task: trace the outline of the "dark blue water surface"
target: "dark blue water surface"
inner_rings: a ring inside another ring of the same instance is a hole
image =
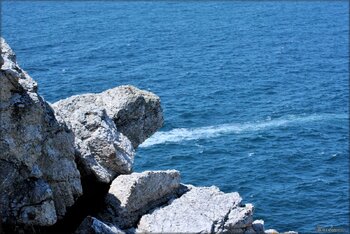
[[[322,227],[341,226],[348,229],[349,210],[349,2],[276,2],[199,2],[166,1],[144,2],[85,2],[53,1],[47,2],[2,2],[2,34],[17,54],[19,64],[38,82],[40,92],[48,102],[52,102],[76,94],[101,91],[124,84],[130,84],[154,92],[161,97],[165,118],[165,127],[138,148],[135,164],[135,171],[176,168],[182,172],[182,182],[202,186],[216,185],[225,192],[239,191],[245,201],[255,204],[255,218],[264,219],[266,227],[282,231],[293,230],[309,233],[316,230],[317,225]]]

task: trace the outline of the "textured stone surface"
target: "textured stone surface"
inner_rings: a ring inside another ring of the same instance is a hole
[[[152,212],[143,216],[139,222],[137,232],[141,233],[145,232],[166,233],[215,233],[219,232],[234,233],[242,233],[251,225],[252,221],[251,215],[254,208],[250,205],[241,208],[241,198],[238,193],[229,193],[225,194],[215,187],[192,187],[191,190],[186,193],[179,198],[172,201],[169,205],[156,209]]]
[[[79,172],[74,161],[74,137],[65,124],[57,120],[51,108],[37,93],[37,83],[17,65],[15,55],[8,45],[1,38],[1,54],[4,63],[0,71],[0,190],[0,215],[4,223],[9,224],[52,225],[59,218],[65,214],[67,207],[71,206],[82,191]]]
[[[101,221],[96,218],[88,216],[89,217],[86,217],[78,228],[75,233],[78,234],[123,234],[126,232],[124,232],[117,227],[113,226],[114,225],[109,225]]]
[[[134,150],[129,140],[124,135],[117,131],[115,124],[107,114],[105,109],[99,106],[96,95],[86,94],[84,95],[74,96],[70,98],[60,101],[52,105],[56,112],[56,115],[63,118],[73,131],[75,135],[76,153],[79,164],[79,168],[83,175],[94,175],[99,181],[107,183],[111,182],[117,175],[131,173],[134,159]]]
[[[248,227],[244,232],[244,234],[257,234],[257,233],[252,227]]]
[[[224,229],[222,229],[226,232],[234,232],[238,230],[244,230],[252,224],[253,220],[253,212],[254,208],[252,204],[245,204],[244,207],[238,207],[230,211],[227,221],[225,222]]]
[[[122,175],[117,177],[112,183],[108,194],[106,198],[106,202],[107,208],[104,213],[101,214],[102,220],[115,224],[124,229],[129,228],[136,224],[139,218],[148,211],[159,206],[173,198],[177,197],[180,189],[180,173],[174,170],[170,170],[168,171],[148,171],[141,173],[133,173],[130,175]]]
[[[131,141],[134,148],[135,148],[149,137],[163,125],[163,114],[159,97],[150,92],[141,90],[135,87],[127,85],[129,86],[121,86],[96,94],[89,94],[73,96],[69,98],[56,102],[54,105],[57,110],[64,112],[68,112],[78,108],[83,105],[90,105],[94,107],[98,107],[106,110],[107,115],[113,120],[117,127],[118,131],[122,133]]]
[[[264,221],[262,220],[256,220],[252,223],[252,227],[257,234],[264,234],[265,232],[264,225]]]
[[[98,180],[106,183],[110,182],[118,175],[131,173],[134,157],[134,147],[136,147],[163,125],[163,118],[159,97],[149,92],[143,91],[131,86],[121,86],[98,94],[87,94],[74,96],[57,102],[52,105],[55,110],[57,115],[61,116],[68,124],[75,134],[76,150],[79,159],[79,164],[84,175],[94,174]]]
[[[101,95],[103,102],[109,116],[111,116],[119,131],[129,138],[135,148],[143,142],[155,132],[163,125],[163,114],[159,97],[150,92],[138,89],[132,86],[121,86],[116,88],[105,91]]]

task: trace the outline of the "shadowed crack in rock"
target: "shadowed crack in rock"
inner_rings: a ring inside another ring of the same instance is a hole
[[[73,233],[78,227],[86,216],[95,216],[104,209],[104,199],[109,189],[109,184],[99,182],[92,176],[82,177],[83,194],[76,202],[73,206],[68,209],[66,214],[64,218],[51,227],[46,229],[49,233]]]

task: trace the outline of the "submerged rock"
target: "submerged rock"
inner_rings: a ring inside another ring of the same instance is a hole
[[[117,176],[121,174],[131,174],[134,157],[134,147],[136,147],[163,125],[163,120],[159,97],[149,92],[143,91],[131,86],[121,86],[104,92],[99,94],[87,94],[74,96],[57,102],[52,105],[55,110],[57,115],[62,117],[72,129],[75,135],[76,149],[79,164],[84,175],[94,175],[99,181],[109,183]]]
[[[67,207],[71,206],[82,193],[80,174],[74,161],[74,136],[64,123],[56,119],[52,109],[37,93],[37,83],[17,65],[15,54],[2,38],[1,40],[1,55],[3,62],[0,72],[0,85],[1,89],[0,96],[0,169],[0,216],[5,224],[14,225],[37,225],[44,226],[53,224],[66,213]]]
[[[106,198],[106,204],[107,208],[105,210],[100,216],[102,220],[115,224],[124,229],[134,226],[142,215],[153,209],[178,196],[180,185],[180,175],[178,171],[172,170],[166,171],[148,171],[141,173],[133,173],[129,175],[122,175],[117,177],[112,183],[108,194]]]
[[[241,206],[241,198],[238,193],[231,193],[225,194],[215,187],[194,187],[179,198],[172,201],[169,205],[156,209],[152,212],[143,216],[139,222],[137,232],[142,233],[219,233],[223,232],[232,233],[242,233],[252,224],[252,215],[253,209],[252,205]]]

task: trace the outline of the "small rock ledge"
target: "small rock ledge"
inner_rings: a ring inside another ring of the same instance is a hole
[[[0,82],[0,211],[0,233],[102,233],[106,234],[131,233],[278,233],[275,229],[265,230],[263,220],[253,220],[254,205],[242,203],[242,199],[237,192],[223,193],[216,187],[198,187],[182,184],[180,174],[177,170],[133,172],[135,149],[163,125],[163,115],[159,97],[152,93],[129,86],[117,87],[98,94],[87,94],[74,96],[57,102],[51,105],[38,95],[36,82],[18,66],[15,55],[7,43],[1,37]]]

